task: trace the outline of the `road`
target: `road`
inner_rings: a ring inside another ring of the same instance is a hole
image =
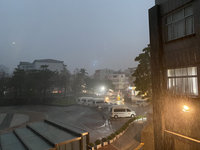
[[[62,122],[66,124],[71,124],[80,128],[87,130],[90,134],[90,141],[93,142],[97,139],[105,137],[109,135],[116,130],[122,126],[129,118],[109,119],[108,110],[106,107],[102,109],[99,109],[95,107],[91,107],[79,105],[73,105],[65,107],[37,105],[27,105],[23,106],[16,106],[4,107],[0,107],[0,133],[4,133],[3,132],[12,130],[13,128],[23,126],[30,122],[40,121],[44,119],[53,119],[53,120]],[[133,107],[134,110],[135,108],[136,113],[140,114],[145,113],[145,109],[147,108],[141,108]],[[15,119],[16,124],[12,122],[12,127],[11,125],[12,119]]]

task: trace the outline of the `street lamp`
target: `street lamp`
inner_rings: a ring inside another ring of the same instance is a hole
[[[102,86],[100,89],[101,92],[104,92],[105,90],[105,86]]]
[[[184,105],[182,109],[183,112],[189,112],[190,111],[190,107],[186,105]]]

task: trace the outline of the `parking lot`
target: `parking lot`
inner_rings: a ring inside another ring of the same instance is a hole
[[[73,105],[65,107],[37,105],[28,105],[23,106],[16,106],[4,107],[0,107],[0,133],[6,132],[11,130],[14,128],[23,126],[30,122],[33,122],[42,120],[46,118],[52,119],[56,121],[62,122],[67,124],[71,124],[80,128],[84,129],[90,133],[90,141],[93,142],[97,139],[105,137],[109,135],[117,129],[121,127],[129,118],[110,119],[108,107],[104,107],[100,108],[96,107],[80,105]],[[145,109],[146,108],[141,108],[133,107],[138,114],[144,113],[146,112],[141,109]]]

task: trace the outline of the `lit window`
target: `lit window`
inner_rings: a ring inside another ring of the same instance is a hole
[[[167,16],[166,22],[167,30],[167,37],[168,41],[180,38],[194,33],[194,25],[193,10],[192,6],[188,6],[190,7],[186,7],[178,11]]]
[[[198,95],[198,89],[197,72],[197,67],[189,67],[187,68],[168,69],[167,71],[168,83],[168,89],[174,93],[190,95]]]

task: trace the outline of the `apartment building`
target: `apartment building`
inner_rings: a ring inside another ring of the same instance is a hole
[[[200,150],[200,118],[198,117],[200,113],[200,45],[200,0],[155,0],[155,6],[149,10],[150,36],[151,54],[152,83],[153,91],[153,114],[155,150]]]
[[[39,60],[34,60],[32,63],[28,62],[20,62],[20,64],[18,66],[19,69],[28,70],[41,70],[44,66],[48,69],[52,71],[55,71],[60,72],[65,68],[64,61],[62,61],[51,59],[37,59]]]
[[[121,91],[122,93],[125,89],[126,91],[129,86],[129,79],[126,75],[125,73],[121,72],[116,72],[114,73],[109,76],[109,80],[111,80],[113,85],[114,85],[116,91]]]

